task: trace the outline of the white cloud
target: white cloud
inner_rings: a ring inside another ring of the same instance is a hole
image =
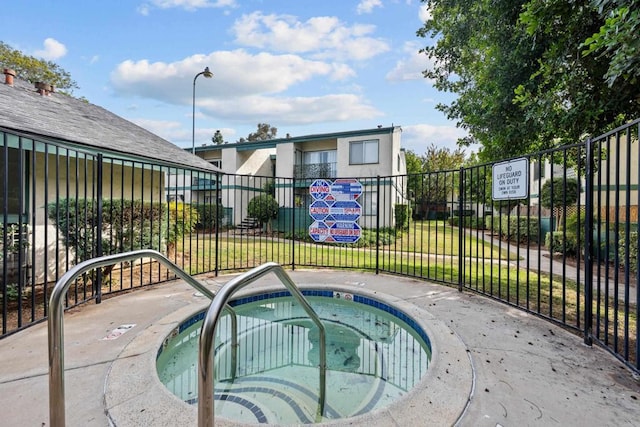
[[[60,58],[66,55],[67,49],[65,45],[56,40],[52,38],[46,38],[43,44],[44,45],[43,49],[35,51],[34,55],[42,58],[46,60],[55,60]]]
[[[433,64],[425,54],[419,53],[420,45],[415,42],[406,42],[403,49],[406,54],[405,58],[398,61],[395,66],[386,76],[387,80],[392,81],[405,81],[418,80],[422,79],[427,81],[423,76],[422,72],[429,68],[433,68]]]
[[[326,96],[308,97],[279,97],[252,96],[237,98],[223,102],[214,100],[202,102],[199,107],[206,111],[211,108],[218,115],[230,119],[250,122],[263,121],[285,125],[318,123],[334,121],[342,121],[368,119],[376,118],[382,115],[380,111],[370,105],[360,96],[351,94],[335,94]]]
[[[166,9],[177,8],[183,9],[189,11],[195,11],[199,9],[208,8],[236,7],[236,0],[218,0],[214,1],[208,0],[150,0],[149,2],[141,4],[137,9],[138,13],[147,16],[150,12],[152,8]]]
[[[197,92],[200,98],[208,96],[218,99],[227,99],[251,95],[280,93],[297,84],[308,81],[316,77],[324,77],[334,80],[340,80],[352,76],[355,72],[345,65],[308,60],[295,55],[274,55],[267,53],[252,54],[240,49],[232,51],[220,51],[207,55],[196,55],[171,63],[127,60],[119,64],[111,74],[111,84],[118,94],[126,96],[136,96],[147,97],[177,104],[190,104],[192,99],[192,86],[194,76],[208,66],[214,74],[213,78],[207,79],[201,76],[197,81]]]
[[[192,106],[193,78],[208,65],[215,76],[209,79],[199,76],[196,83],[197,110],[211,116],[224,117],[241,123],[245,121],[254,122],[269,121],[286,124],[316,123],[326,121],[342,121],[356,119],[367,119],[380,116],[381,112],[369,104],[359,95],[344,93],[305,97],[301,96],[277,96],[297,85],[320,77],[331,81],[352,76],[354,71],[345,65],[306,60],[296,55],[274,55],[267,53],[252,54],[240,49],[233,51],[221,51],[206,55],[196,55],[171,63],[127,60],[119,64],[111,74],[111,85],[116,94],[125,97],[155,99],[164,103],[185,106]],[[160,130],[156,133],[168,138],[168,132]]]
[[[357,12],[358,14],[362,14],[371,13],[375,7],[382,7],[382,2],[379,0],[361,0],[357,7]]]
[[[418,16],[419,16],[420,21],[424,23],[432,18],[432,12],[429,3],[423,3],[419,8]]]
[[[452,150],[459,148],[455,142],[468,134],[465,130],[452,126],[440,126],[425,124],[402,126],[403,131],[402,136],[402,147],[408,150],[412,150],[418,155],[424,154],[429,146],[434,144],[438,147],[443,147]],[[471,147],[464,150],[468,152],[472,151],[477,151],[477,147]]]
[[[347,26],[336,17],[315,17],[303,22],[290,15],[266,15],[261,12],[256,12],[243,16],[235,22],[232,28],[236,43],[246,46],[282,52],[297,53],[310,53],[316,58],[331,58],[343,60],[364,60],[390,50],[388,43],[370,36],[375,30],[375,26],[358,24],[351,26]]]
[[[191,134],[187,133],[187,129],[183,127],[181,123],[176,121],[170,121],[154,120],[142,118],[129,118],[128,120],[169,141],[191,139]]]

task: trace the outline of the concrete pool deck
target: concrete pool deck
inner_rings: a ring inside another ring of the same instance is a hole
[[[457,291],[453,288],[418,280],[388,275],[328,270],[296,270],[288,273],[299,286],[338,286],[343,289],[377,295],[411,314],[424,316],[427,332],[434,335],[434,369],[425,388],[408,394],[406,399],[369,417],[338,421],[330,425],[429,426],[451,425],[470,426],[524,426],[529,425],[632,426],[640,424],[640,380],[604,349],[584,345],[582,339],[544,320],[481,296]],[[64,319],[65,351],[66,420],[68,426],[169,426],[196,425],[193,410],[180,419],[166,408],[165,401],[173,397],[157,387],[158,379],[153,377],[151,365],[164,334],[189,314],[207,306],[207,301],[182,281],[175,281],[107,299],[98,305],[91,303],[67,312]],[[0,340],[0,426],[49,426],[47,323],[42,323]],[[196,278],[215,291],[233,276],[200,275]],[[248,291],[277,284],[275,276],[269,275],[248,287]],[[109,336],[119,326],[134,324],[132,328],[117,337]],[[216,423],[232,425],[216,418]]]

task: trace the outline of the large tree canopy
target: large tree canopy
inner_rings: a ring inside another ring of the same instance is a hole
[[[76,82],[72,79],[70,74],[54,62],[41,59],[26,55],[19,51],[0,41],[0,68],[4,68],[13,69],[19,78],[33,83],[38,82],[42,82],[53,85],[57,91],[68,94],[72,94],[74,89],[79,88]]]
[[[582,54],[604,54],[612,58],[605,76],[611,86],[620,78],[627,80],[634,85],[640,81],[640,39],[638,35],[640,31],[640,0],[595,0],[594,4],[598,7],[598,12],[607,19],[599,31],[585,41],[585,45],[588,49]]]
[[[422,0],[429,4],[430,17],[418,32],[419,36],[432,38],[433,42],[422,50],[432,60],[433,66],[425,71],[425,77],[432,79],[437,89],[454,93],[458,98],[449,105],[441,104],[437,107],[461,127],[468,130],[470,137],[458,142],[463,145],[476,142],[481,145],[480,158],[485,161],[505,158],[582,139],[585,135],[599,132],[617,121],[634,118],[640,113],[640,89],[627,75],[614,81],[607,77],[614,51],[608,51],[603,42],[588,48],[586,40],[600,32],[611,9],[597,7],[601,3],[629,4],[638,0],[596,0],[592,3],[562,0]],[[619,44],[621,50],[627,45]]]

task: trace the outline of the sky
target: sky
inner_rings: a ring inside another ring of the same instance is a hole
[[[221,130],[225,141],[232,143],[256,131],[258,123],[267,123],[279,129],[276,137],[298,136],[395,126],[402,126],[402,147],[421,156],[431,144],[455,150],[455,141],[466,134],[435,107],[439,102],[450,103],[454,95],[438,92],[422,73],[429,65],[429,59],[418,51],[433,41],[415,36],[429,12],[419,0],[94,0],[19,0],[3,4],[0,40],[25,54],[52,61],[70,73],[80,88],[73,91],[74,96],[81,97],[143,127],[183,148],[208,144],[216,130]],[[206,66],[214,74],[211,79],[200,75],[195,81],[195,133],[193,110],[194,79]]]

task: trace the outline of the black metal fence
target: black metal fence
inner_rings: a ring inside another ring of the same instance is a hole
[[[292,178],[215,174],[91,152],[52,141],[36,140],[7,131],[0,133],[4,145],[0,153],[2,221],[0,228],[2,335],[10,334],[47,317],[48,296],[55,282],[72,266],[83,259],[142,248],[153,248],[165,253],[189,274],[216,274],[245,270],[271,260],[293,269],[301,267],[348,268],[416,277],[477,292],[545,318],[581,334],[588,343],[595,340],[636,371],[640,371],[638,329],[638,185],[640,180],[639,119],[601,136],[571,145],[493,164],[470,165],[460,169],[405,176]],[[144,259],[140,263],[107,267],[78,279],[67,297],[68,307],[134,288],[174,279],[161,265]]]

